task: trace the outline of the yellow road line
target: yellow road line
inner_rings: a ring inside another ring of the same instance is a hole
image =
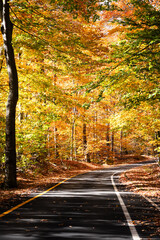
[[[57,184],[45,191],[39,194],[32,198],[31,198],[24,202],[12,208],[7,211],[2,213],[1,215],[0,213],[0,218],[1,218],[6,215],[21,207],[26,204],[43,195],[49,191],[55,188],[68,180],[74,177],[80,175],[78,174],[76,175],[75,175],[71,177],[64,180]]]

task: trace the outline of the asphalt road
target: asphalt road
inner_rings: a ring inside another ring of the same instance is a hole
[[[158,228],[156,219],[159,217],[159,213],[158,209],[145,199],[130,192],[125,191],[124,187],[118,182],[118,177],[119,171],[123,171],[136,165],[127,165],[122,167],[118,167],[99,170],[79,175],[61,184],[52,190],[4,216],[0,220],[0,240],[35,240],[42,239],[46,240],[51,239],[61,240],[68,239],[74,239],[78,240],[83,239],[91,240],[112,239],[119,240],[132,239],[136,240],[141,239],[160,239],[159,235],[155,234]],[[33,193],[30,197],[34,197]]]

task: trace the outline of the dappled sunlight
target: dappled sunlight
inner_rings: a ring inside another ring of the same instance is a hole
[[[109,191],[102,190],[96,191],[95,189],[95,191],[87,189],[87,190],[84,191],[84,190],[67,191],[63,191],[49,192],[41,196],[42,197],[46,197],[57,198],[55,197],[69,198],[73,197],[74,199],[74,197],[79,198],[97,196],[99,197],[103,196],[102,197],[109,195],[114,195],[115,193],[116,192],[112,191],[107,190]],[[120,194],[133,194],[130,192],[120,192]],[[31,194],[32,197],[36,196],[36,194]]]
[[[148,206],[146,201],[141,207],[141,200],[138,195],[133,195],[133,193],[129,191],[125,191],[121,184],[118,182],[119,174],[123,169],[119,167],[117,168],[107,169],[86,173],[70,179],[60,184],[54,189],[45,192],[36,199],[37,193],[31,193],[30,196],[34,199],[23,206],[12,212],[1,220],[0,233],[1,240],[13,240],[12,236],[17,236],[17,239],[25,240],[28,239],[36,240],[43,239],[47,240],[54,238],[57,240],[66,239],[89,239],[112,239],[116,240],[131,239],[131,235],[129,227],[137,226],[140,232],[145,236],[145,231],[143,234],[143,228],[149,226],[155,228],[154,222],[152,223],[148,220],[144,220],[141,212],[142,210],[144,216],[148,217],[153,210]],[[121,196],[130,212],[133,222],[124,218],[124,214],[117,196],[117,190],[114,189],[111,179],[114,174],[114,180]],[[122,168],[126,169],[127,165]]]

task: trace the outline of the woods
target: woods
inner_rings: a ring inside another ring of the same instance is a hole
[[[0,1],[1,28],[0,45],[1,49],[0,62],[0,104],[1,108],[0,117],[0,158],[1,170],[6,176],[0,180],[4,181],[5,187],[16,187],[16,169],[24,170],[33,167],[36,174],[37,163],[48,162],[55,164],[58,158],[63,165],[63,160],[71,160],[113,164],[115,158],[119,155],[130,153],[142,154],[159,156],[160,148],[160,116],[159,101],[160,97],[159,78],[160,70],[159,66],[160,44],[159,34],[160,10],[160,2],[147,0],[139,1],[134,0],[118,1],[41,1]],[[19,101],[18,98],[18,84],[19,86]]]

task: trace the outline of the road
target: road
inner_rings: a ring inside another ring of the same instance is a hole
[[[61,240],[68,239],[74,239],[78,240],[82,239],[91,240],[112,239],[117,240],[134,239],[132,240],[149,239],[160,239],[160,236],[154,234],[156,233],[158,227],[155,221],[159,215],[159,210],[144,198],[129,192],[125,191],[124,187],[118,181],[119,172],[137,166],[135,165],[125,165],[125,166],[103,169],[79,175],[68,180],[42,195],[0,218],[0,240],[35,240],[42,239],[46,240],[51,239]],[[38,193],[28,196],[32,199]]]

